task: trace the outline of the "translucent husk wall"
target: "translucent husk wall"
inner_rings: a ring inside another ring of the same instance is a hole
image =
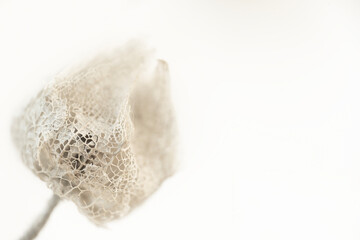
[[[162,181],[173,173],[176,129],[169,93],[169,76],[166,62],[155,60],[152,53],[140,44],[130,43],[120,49],[100,55],[87,63],[57,75],[27,106],[21,115],[15,120],[12,131],[15,142],[21,153],[23,162],[60,197],[74,202],[82,213],[96,224],[101,224],[123,216],[158,188]]]

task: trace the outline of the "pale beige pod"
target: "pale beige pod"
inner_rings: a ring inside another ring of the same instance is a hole
[[[176,143],[176,129],[169,91],[169,74],[166,62],[154,59],[152,51],[147,50],[142,44],[130,43],[119,49],[102,54],[85,64],[59,74],[30,102],[13,124],[13,137],[22,157],[23,162],[60,197],[74,202],[82,213],[96,224],[102,224],[125,215],[159,187],[163,180],[173,174]]]

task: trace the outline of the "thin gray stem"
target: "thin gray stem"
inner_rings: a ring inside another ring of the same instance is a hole
[[[55,193],[49,201],[46,209],[42,215],[38,217],[39,218],[35,221],[31,227],[25,234],[20,240],[31,240],[35,238],[44,226],[49,218],[52,212],[57,205],[59,203],[60,199]]]

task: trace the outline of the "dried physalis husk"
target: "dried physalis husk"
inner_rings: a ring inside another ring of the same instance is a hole
[[[15,120],[12,131],[15,142],[22,155],[23,162],[52,189],[54,193],[62,198],[72,200],[78,207],[80,211],[96,224],[102,224],[125,215],[159,187],[162,181],[174,172],[175,135],[176,130],[169,92],[169,76],[166,61],[154,61],[152,52],[138,44],[131,43],[110,53],[101,54],[87,63],[62,73],[57,76],[30,102],[21,115]]]

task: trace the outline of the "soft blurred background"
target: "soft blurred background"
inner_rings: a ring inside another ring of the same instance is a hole
[[[180,156],[181,164],[178,173],[166,181],[154,195],[126,218],[113,222],[106,228],[98,228],[81,215],[72,202],[61,202],[37,239],[267,239],[347,239],[360,239],[360,2],[356,0],[247,0],[117,1],[64,0],[60,1],[30,0],[0,0],[0,167],[0,239],[18,239],[41,211],[52,194],[45,185],[24,166],[11,141],[10,126],[13,118],[54,74],[73,63],[101,50],[120,45],[132,38],[141,38],[157,49],[157,56],[168,61],[171,71],[173,96],[178,116],[181,139]]]

